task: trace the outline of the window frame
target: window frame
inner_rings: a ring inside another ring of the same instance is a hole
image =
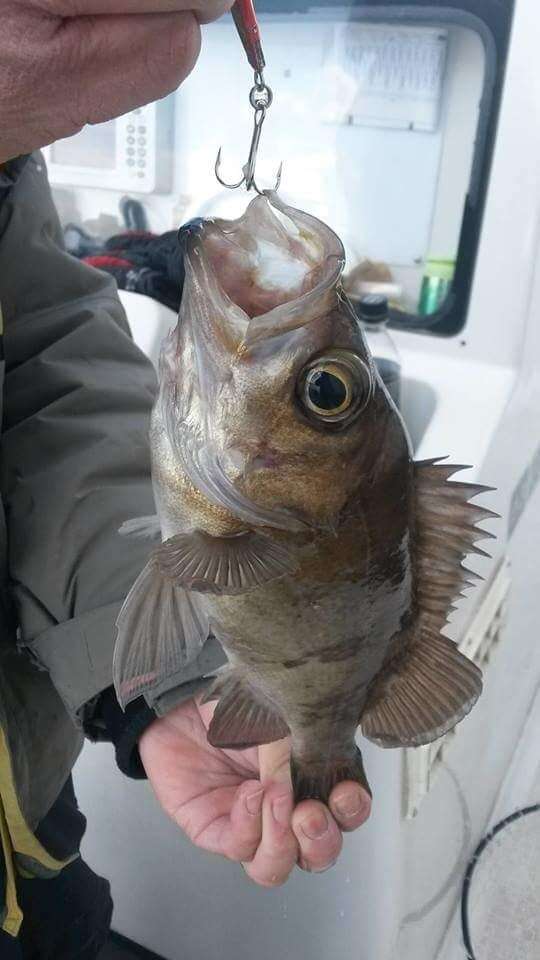
[[[474,275],[498,123],[515,0],[430,0],[366,0],[257,0],[257,12],[267,14],[316,14],[319,9],[326,19],[335,10],[338,14],[354,9],[355,21],[433,26],[454,25],[470,28],[479,35],[484,47],[485,59],[484,81],[471,174],[464,202],[454,275],[447,295],[439,310],[427,316],[391,309],[389,325],[400,329],[448,337],[458,335],[465,326]]]

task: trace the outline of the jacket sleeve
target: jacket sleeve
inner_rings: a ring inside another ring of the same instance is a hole
[[[117,531],[124,519],[154,513],[147,438],[150,413],[156,386],[153,369],[133,341],[112,279],[72,258],[63,249],[61,232],[48,187],[43,161],[39,155],[30,159],[0,209],[0,299],[3,313],[6,370],[1,462],[2,494],[7,513],[10,577],[20,625],[20,639],[40,665],[48,670],[69,712],[79,721],[82,707],[110,685],[115,620],[123,598],[146,561],[149,544],[120,538]]]

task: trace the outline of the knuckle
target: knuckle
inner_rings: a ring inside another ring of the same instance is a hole
[[[300,846],[302,859],[310,864],[312,869],[317,869],[324,868],[335,861],[339,856],[342,846],[341,840],[337,838],[332,842],[327,843],[323,845],[319,845],[315,842],[301,843]]]
[[[246,863],[250,863],[254,860],[257,850],[258,845],[255,843],[246,844],[230,846],[226,854],[227,858],[235,862]]]
[[[162,32],[157,40],[157,50],[151,45],[146,46],[144,54],[145,73],[154,98],[166,96],[176,89],[191,71],[197,59],[200,48],[200,28],[194,16],[188,12],[167,17]]]
[[[267,839],[265,853],[270,861],[274,862],[286,859],[296,860],[298,853],[298,843],[296,838],[290,829],[286,828],[277,828],[274,824],[274,828],[271,837]]]
[[[232,7],[233,0],[195,0],[194,7],[196,9],[198,17],[204,22],[209,22],[219,18]]]
[[[81,66],[86,62],[91,61],[95,51],[94,26],[93,18],[89,17],[76,30],[69,25],[59,31],[57,37],[57,44],[60,54],[59,60],[62,65],[61,74],[63,78],[70,78],[69,89],[70,93],[64,104],[64,121],[73,133],[75,128],[80,129],[87,123],[92,122],[92,100],[93,88],[86,85],[81,75]]]
[[[203,837],[205,824],[201,824],[199,820],[190,814],[189,810],[185,809],[184,804],[177,808],[166,810],[171,818],[180,828],[191,842],[198,847],[203,847]]]

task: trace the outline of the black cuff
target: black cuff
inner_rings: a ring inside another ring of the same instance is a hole
[[[124,712],[120,707],[113,687],[111,686],[100,695],[92,713],[92,719],[86,732],[94,739],[111,741],[115,747],[116,761],[121,772],[134,779],[146,779],[146,774],[138,750],[138,741],[143,732],[156,718],[156,713],[148,705],[144,697],[140,697],[128,704]]]

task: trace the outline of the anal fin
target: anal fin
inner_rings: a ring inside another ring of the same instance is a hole
[[[412,747],[429,743],[445,734],[469,713],[482,691],[482,675],[478,667],[459,652],[456,645],[446,637],[425,629],[418,640],[413,640],[405,652],[385,669],[376,681],[361,719],[362,732],[369,739],[384,747]]]
[[[208,731],[208,742],[215,747],[234,749],[240,749],[265,743],[270,743],[288,736],[289,728],[275,707],[264,695],[257,691],[234,669],[228,669],[224,674],[218,677],[213,685],[203,698],[203,703],[220,698]]]

